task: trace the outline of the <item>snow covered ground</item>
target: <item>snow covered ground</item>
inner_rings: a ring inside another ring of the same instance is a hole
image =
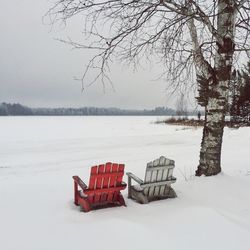
[[[197,166],[202,130],[198,129],[154,124],[158,117],[0,117],[0,250],[39,250],[126,249],[141,250],[182,249],[199,250],[203,249],[220,250],[250,249],[250,167],[249,163],[250,141],[250,128],[242,128],[238,130],[225,129],[222,159],[223,173],[214,177],[194,177],[193,174]],[[141,205],[127,199],[127,190],[123,191],[127,207],[110,208],[83,213],[73,203],[73,184],[72,175],[78,175],[88,183],[90,166],[110,161],[126,164],[126,171],[131,171],[143,179],[146,163],[162,155],[174,159],[176,164],[174,175],[178,180],[173,186],[179,198],[152,202],[146,205]]]

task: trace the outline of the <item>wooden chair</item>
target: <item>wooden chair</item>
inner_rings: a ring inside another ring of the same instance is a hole
[[[87,212],[93,209],[102,207],[115,206],[126,206],[124,199],[120,191],[126,188],[127,184],[122,181],[124,173],[124,164],[119,164],[109,162],[98,166],[92,166],[91,170],[89,182],[89,187],[77,176],[73,176],[74,182],[74,203],[81,206],[84,212]],[[82,189],[78,191],[78,185]]]
[[[155,200],[170,198],[176,198],[176,193],[170,185],[176,181],[176,178],[172,176],[175,165],[174,161],[161,156],[160,158],[148,163],[146,169],[145,177],[144,181],[139,178],[131,173],[127,173],[128,179],[128,198],[134,199],[140,203],[144,204],[149,202]],[[132,179],[140,185],[132,185]]]

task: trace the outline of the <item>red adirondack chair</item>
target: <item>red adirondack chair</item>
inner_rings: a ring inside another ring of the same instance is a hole
[[[124,173],[125,164],[118,164],[109,162],[98,166],[92,166],[91,171],[90,178],[88,187],[78,176],[73,176],[74,182],[74,201],[76,205],[80,205],[85,213],[93,209],[101,207],[116,206],[126,206],[124,199],[120,191],[126,188],[127,184],[122,181]],[[79,185],[82,190],[77,190]]]

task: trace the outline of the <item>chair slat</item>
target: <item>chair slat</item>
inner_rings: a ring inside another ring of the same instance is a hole
[[[118,171],[119,173],[117,179],[117,185],[120,185],[121,184],[124,173],[124,169],[125,165],[123,164],[119,164],[118,167]]]
[[[101,189],[103,184],[103,178],[104,180],[103,176],[100,175],[103,173],[104,173],[105,166],[104,165],[100,165],[97,167],[96,180],[96,185],[94,189],[97,190],[97,189]],[[94,195],[94,202],[97,203],[101,201],[101,194],[96,192]]]
[[[94,203],[94,194],[92,194],[88,196],[88,200],[90,204]]]
[[[102,188],[104,179],[105,178],[101,175],[104,173],[105,165],[99,165],[98,168],[98,172],[96,184],[96,189],[101,188]]]
[[[97,177],[95,178],[103,178],[111,176],[118,177],[116,176],[121,174],[122,175],[125,173],[123,172],[111,172],[109,173],[99,173],[92,175],[95,176]]]
[[[119,164],[117,168],[117,173],[118,171],[116,178],[115,186],[120,186],[122,182],[122,180],[124,173],[124,166],[125,168],[124,164]],[[116,201],[118,198],[119,192],[115,191],[117,192],[114,192],[113,199],[113,201]]]
[[[108,197],[108,193],[106,192],[101,194],[101,198],[100,201],[102,202],[106,202]]]
[[[97,173],[97,166],[93,166],[91,169],[90,177],[89,182],[89,187],[87,188],[91,189],[95,189],[96,185],[96,176],[93,175]],[[88,200],[90,204],[94,203],[94,200],[95,196],[93,192],[92,194],[88,196]]]
[[[158,171],[156,170],[154,171],[152,171],[152,173],[150,183],[152,183],[156,182],[157,176]],[[150,186],[149,189],[148,193],[149,197],[154,196],[155,188],[155,186]]]
[[[87,189],[83,192],[88,195],[99,193],[100,194],[110,192],[108,191],[115,193],[113,192],[120,191],[126,188],[126,183],[125,185],[117,187],[107,188],[93,190]]]
[[[110,177],[108,174],[106,177],[104,177],[103,187],[105,188],[109,187]],[[105,167],[105,171],[103,171],[107,174],[111,172],[112,163],[108,162],[109,163],[106,163]]]
[[[151,167],[147,168],[147,171],[161,170],[167,168],[172,168],[173,170],[174,166],[175,165],[161,165],[163,166]]]
[[[113,203],[114,192],[112,191],[113,192],[108,192],[107,201],[111,203],[112,201]]]
[[[115,174],[111,176],[110,183],[109,187],[114,187],[116,184],[117,175]],[[118,164],[114,163],[112,165],[112,171],[110,172],[115,173],[118,171]]]
[[[168,173],[168,177],[166,178],[171,179],[173,175],[173,169],[171,169],[173,168],[169,169]]]
[[[113,202],[117,201],[118,196],[119,192],[115,191],[113,194]]]
[[[164,169],[162,175],[162,181],[166,181],[168,179],[168,175],[169,169]],[[165,185],[161,185],[163,186],[160,186],[160,190],[159,193],[160,195],[164,195],[166,186]]]
[[[156,167],[160,165],[159,162],[160,164],[160,159],[157,159],[153,161],[153,166]]]
[[[97,168],[98,168],[97,166],[93,166],[91,169],[90,177],[89,182],[89,189],[95,189],[96,185],[96,178],[95,174],[97,173]]]
[[[176,181],[176,179],[172,180],[170,180],[158,182],[149,183],[140,185],[143,189],[144,188],[153,186],[157,187],[155,186],[167,185],[169,186],[170,185]]]
[[[144,183],[149,183],[151,179],[152,173],[152,171],[147,171],[148,167],[147,167],[145,175]],[[149,191],[149,189],[147,186],[144,190],[144,194],[147,195],[148,195]]]
[[[161,156],[159,159],[159,165],[161,166],[165,165],[167,159],[165,157]]]
[[[159,169],[158,171],[157,169],[157,174],[156,181],[159,182],[157,181],[162,181],[164,169]],[[161,188],[161,186],[156,186],[154,192],[154,196],[159,196]]]
[[[116,180],[117,176],[115,175],[111,175],[110,178],[109,184],[109,188],[115,187],[116,183]],[[109,202],[112,202],[114,199],[114,191],[110,191],[108,194],[108,198],[107,198]],[[114,163],[113,163],[111,167],[111,172],[113,173],[118,171],[118,164]]]

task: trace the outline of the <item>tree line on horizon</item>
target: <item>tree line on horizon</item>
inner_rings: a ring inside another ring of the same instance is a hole
[[[82,116],[80,115],[87,116],[114,116],[118,115],[123,116],[136,116],[171,115],[176,115],[177,111],[173,109],[166,107],[156,107],[155,109],[149,110],[143,109],[145,110],[132,110],[116,108],[101,108],[93,107],[71,108],[32,108],[16,103],[13,104],[4,102],[0,104],[0,116],[59,116]],[[185,114],[178,113],[178,115],[194,115],[197,113],[185,110]]]

